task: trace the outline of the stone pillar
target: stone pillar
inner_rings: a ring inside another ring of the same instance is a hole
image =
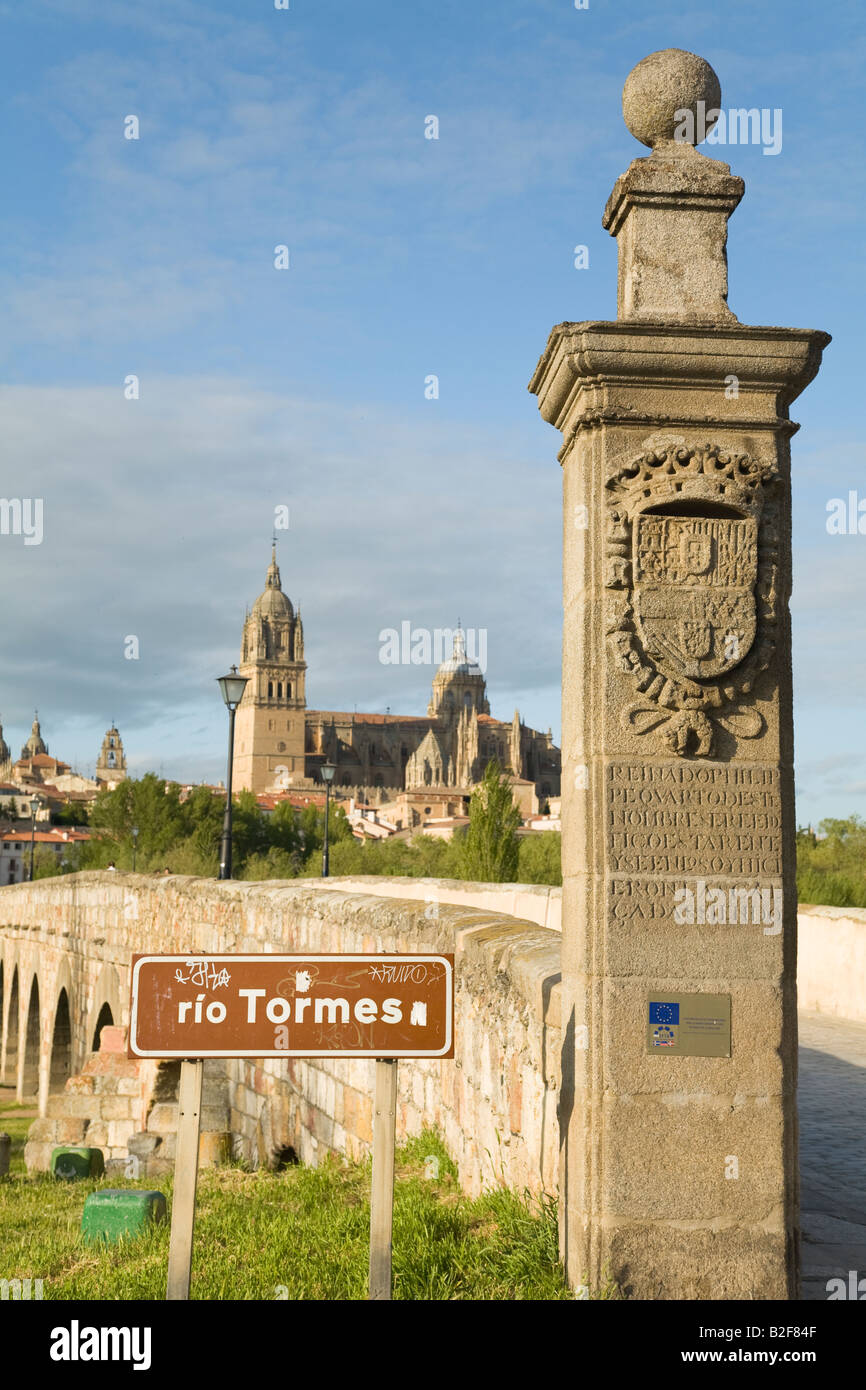
[[[563,854],[563,1054],[561,1205],[562,1250],[570,1280],[581,1291],[616,1283],[633,1297],[649,1299],[796,1298],[799,1262],[796,1100],[796,906],[790,625],[790,404],[816,374],[827,333],[740,324],[727,306],[726,223],[743,194],[742,181],[683,141],[684,115],[720,105],[719,80],[702,58],[670,49],[639,63],[624,85],[623,109],[630,131],[653,150],[618,179],[603,218],[619,249],[618,320],[561,324],[553,330],[530,385],[544,418],[562,432],[564,487]]]

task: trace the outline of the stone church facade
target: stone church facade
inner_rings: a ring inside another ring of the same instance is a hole
[[[397,715],[307,709],[302,618],[282,590],[278,565],[273,552],[264,590],[245,618],[239,670],[249,681],[237,713],[233,773],[234,787],[261,792],[315,785],[321,787],[320,766],[327,761],[336,764],[334,786],[364,800],[382,801],[395,791],[450,788],[468,791],[479,782],[489,761],[496,760],[517,779],[533,783],[539,799],[559,795],[561,758],[550,731],[545,734],[524,725],[516,710],[512,721],[500,721],[491,716],[483,672],[467,654],[464,634],[459,627],[454,635],[452,655],[437,668],[426,715]]]

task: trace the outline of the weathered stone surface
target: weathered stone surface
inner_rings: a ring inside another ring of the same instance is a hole
[[[61,1144],[65,1143],[79,1145],[85,1143],[85,1133],[87,1126],[86,1120],[82,1118],[58,1118],[56,1125],[56,1143]],[[92,1139],[87,1141],[92,1144]]]
[[[79,1095],[89,1095],[93,1094],[95,1087],[95,1078],[91,1075],[82,1074],[75,1076],[69,1077],[65,1084],[65,1089],[67,1093]]]
[[[622,1224],[600,1231],[598,1261],[601,1268],[617,1272],[622,1288],[630,1298],[658,1301],[670,1298],[672,1288],[683,1300],[718,1300],[785,1299],[791,1297],[786,1273],[787,1242],[784,1230],[738,1225],[701,1229],[665,1224],[646,1223]],[[682,1251],[686,1244],[692,1255],[684,1267]]]
[[[177,1104],[161,1103],[154,1106],[148,1117],[148,1129],[163,1134],[175,1132],[177,1128]]]
[[[618,318],[654,321],[737,322],[727,305],[726,223],[743,195],[743,180],[731,176],[729,166],[698,153],[692,146],[703,138],[703,115],[719,109],[720,89],[717,76],[704,60],[683,50],[669,49],[651,55],[636,66],[626,81],[623,96],[623,117],[636,138],[654,148],[650,158],[635,160],[617,182],[605,209],[603,225],[619,240]]]
[[[57,1119],[49,1118],[42,1118],[33,1122],[28,1131],[28,1143],[46,1143],[50,1141],[56,1141],[57,1127]]]
[[[161,1143],[161,1137],[156,1134],[142,1131],[131,1135],[128,1141],[128,1153],[143,1159],[147,1159],[154,1155]]]
[[[719,108],[721,100],[721,87],[716,73],[704,58],[684,50],[668,49],[650,54],[636,65],[625,81],[622,98],[623,119],[636,139],[651,147],[675,140],[683,109],[688,109],[696,118],[701,102],[706,112]]]
[[[626,83],[624,114],[632,132],[654,149],[618,179],[602,219],[619,244],[618,322],[561,324],[553,330],[530,386],[543,416],[563,434],[564,497],[562,1086],[563,1160],[561,1174],[563,1252],[572,1282],[600,1287],[611,1277],[642,1298],[776,1298],[797,1293],[797,1241],[794,822],[790,648],[790,404],[816,373],[826,333],[740,326],[727,307],[726,225],[744,190],[729,168],[676,141],[676,113],[720,97],[713,71],[696,56],[669,49],[640,63]],[[650,1031],[649,1004],[679,994],[730,997],[731,1056],[678,1056],[665,1051],[679,1027]]]
[[[48,1171],[55,1141],[41,1142],[28,1141],[24,1150],[25,1165],[29,1171]]]
[[[231,1134],[227,1132],[202,1132],[200,1136],[198,1163],[199,1168],[215,1166],[225,1163],[229,1159],[231,1152]]]
[[[108,1146],[112,1149],[126,1150],[129,1139],[135,1130],[135,1123],[130,1119],[121,1119],[108,1121]]]
[[[131,1118],[131,1100],[127,1097],[118,1095],[106,1098],[102,1103],[101,1110],[103,1118],[107,1120],[123,1120]]]

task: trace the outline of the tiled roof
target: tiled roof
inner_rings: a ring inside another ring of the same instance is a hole
[[[436,722],[434,716],[379,714],[375,713],[326,711],[312,710],[305,711],[307,719],[330,721],[343,721],[384,725],[391,724],[426,725]]]

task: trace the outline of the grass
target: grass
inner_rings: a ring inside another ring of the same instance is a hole
[[[276,1173],[234,1165],[202,1171],[199,1179],[191,1298],[228,1300],[362,1300],[367,1298],[370,1165],[330,1159],[315,1169],[299,1165]],[[393,1241],[394,1299],[410,1300],[571,1300],[558,1259],[555,1203],[499,1187],[471,1200],[459,1191],[454,1166],[437,1135],[428,1132],[398,1148]],[[98,1248],[83,1244],[79,1230],[85,1195],[102,1187],[161,1188],[171,1206],[171,1178],[134,1182],[121,1179],[68,1183],[17,1171],[0,1185],[0,1278],[43,1278],[44,1299],[164,1299],[168,1245],[168,1224],[112,1247]],[[438,1177],[429,1176],[431,1155],[438,1160]],[[0,1126],[11,1130],[8,1111],[0,1113]]]
[[[37,1103],[34,1099],[24,1105],[0,1098],[0,1132],[6,1131],[12,1139],[10,1162],[10,1173],[14,1175],[24,1175],[26,1171],[24,1160],[24,1147],[29,1129],[38,1114]],[[14,1096],[14,1088],[4,1088],[7,1095]]]

